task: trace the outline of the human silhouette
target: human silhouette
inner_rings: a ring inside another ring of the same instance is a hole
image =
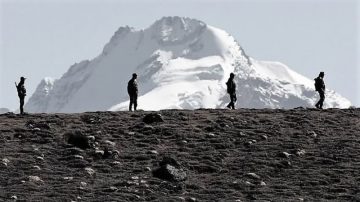
[[[234,73],[230,73],[230,77],[226,83],[227,87],[227,92],[230,96],[230,100],[231,100],[229,104],[226,106],[231,109],[235,109],[235,102],[237,101],[236,92],[236,85],[234,81],[234,77],[235,77]]]
[[[23,105],[24,107],[24,101],[26,94],[26,90],[24,85],[25,81],[26,78],[22,77],[21,76],[19,84],[16,84],[16,81],[15,84],[17,89],[19,100],[20,98],[20,114],[24,114]]]
[[[318,102],[317,102],[315,106],[319,109],[323,109],[323,103],[325,99],[325,84],[323,79],[325,74],[323,73],[325,72],[320,72],[318,77],[314,79],[315,81],[315,90],[318,91],[320,98]]]
[[[137,107],[138,90],[137,79],[137,74],[135,73],[132,74],[132,78],[133,79],[129,80],[127,88],[130,98],[129,111],[132,111],[132,105],[134,105],[134,111],[136,111]]]

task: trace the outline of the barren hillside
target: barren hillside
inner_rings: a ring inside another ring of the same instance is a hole
[[[241,109],[233,111],[227,110],[202,110],[188,111],[170,110],[155,112],[100,112],[76,114],[33,114],[22,116],[9,113],[0,116],[0,201],[168,201],[248,201],[252,200],[285,201],[360,201],[360,109],[334,109],[320,110],[299,108],[291,110],[270,110]],[[143,118],[151,113],[155,116]]]

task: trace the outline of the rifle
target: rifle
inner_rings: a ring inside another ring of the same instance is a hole
[[[19,93],[19,88],[16,82],[15,81],[15,85],[18,93]]]

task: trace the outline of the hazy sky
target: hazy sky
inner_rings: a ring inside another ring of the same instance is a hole
[[[28,78],[26,84],[29,98],[42,78],[49,76],[59,78],[64,74],[71,65],[82,60],[94,58],[101,53],[103,47],[119,27],[127,25],[140,29],[148,27],[156,20],[164,16],[179,16],[196,18],[208,24],[225,30],[236,38],[247,54],[256,59],[261,60],[280,61],[296,71],[312,79],[316,77],[320,71],[325,71],[326,75],[325,80],[327,87],[332,88],[347,98],[356,106],[360,106],[360,60],[359,53],[360,41],[359,20],[360,6],[356,0],[130,0],[124,1],[116,0],[0,0],[0,106],[14,109],[18,108],[18,100],[14,82],[19,80],[20,75]]]

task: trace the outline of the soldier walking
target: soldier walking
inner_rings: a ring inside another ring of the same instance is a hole
[[[317,102],[315,106],[319,109],[323,109],[323,103],[325,99],[325,84],[323,80],[324,76],[324,72],[320,72],[319,76],[313,80],[315,80],[315,90],[318,91],[320,98],[318,102]]]
[[[234,81],[234,75],[235,77],[234,73],[230,73],[230,77],[226,83],[227,87],[227,92],[230,96],[230,100],[231,100],[229,104],[226,106],[231,109],[235,109],[235,102],[237,101],[236,92],[236,85]]]

